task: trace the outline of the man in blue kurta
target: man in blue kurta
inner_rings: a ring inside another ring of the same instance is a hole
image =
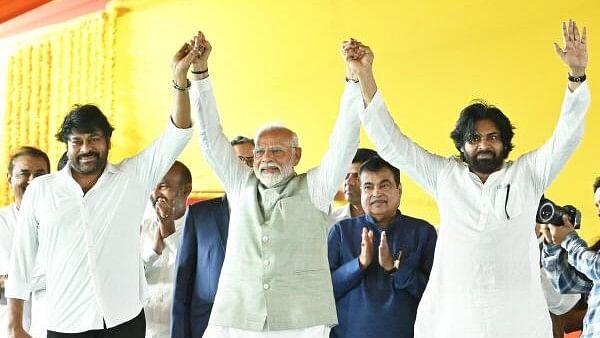
[[[330,337],[343,338],[362,338],[377,337],[412,338],[417,307],[428,280],[432,265],[437,236],[434,228],[426,221],[401,214],[398,210],[402,188],[400,182],[399,170],[380,158],[376,156],[363,163],[359,170],[361,191],[361,203],[366,215],[340,221],[329,232],[328,251],[339,325],[333,328]]]

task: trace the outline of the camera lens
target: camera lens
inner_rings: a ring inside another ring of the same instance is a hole
[[[555,211],[553,204],[550,202],[546,202],[539,207],[538,215],[540,220],[544,223],[549,223],[552,218],[554,217]]]

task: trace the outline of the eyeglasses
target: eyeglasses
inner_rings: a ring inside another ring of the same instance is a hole
[[[476,145],[480,143],[484,140],[488,143],[492,144],[496,144],[500,142],[501,141],[500,136],[498,133],[492,133],[490,134],[485,135],[473,134],[468,136],[467,138],[467,142],[472,145]]]
[[[297,148],[292,146],[273,145],[273,146],[264,147],[258,146],[255,147],[254,151],[255,159],[258,159],[265,155],[268,151],[269,152],[275,157],[279,156],[285,153],[287,149]]]

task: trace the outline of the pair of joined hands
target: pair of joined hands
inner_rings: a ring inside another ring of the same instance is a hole
[[[380,266],[387,272],[397,269],[399,265],[402,251],[399,256],[396,260],[391,253],[388,245],[386,232],[382,230],[378,252],[378,261]],[[372,262],[374,258],[373,241],[373,231],[363,227],[361,237],[361,251],[359,257],[359,263],[361,270],[365,270]]]

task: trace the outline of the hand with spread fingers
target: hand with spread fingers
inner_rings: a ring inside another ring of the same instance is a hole
[[[361,248],[361,252],[359,258],[359,262],[361,270],[366,269],[371,263],[373,259],[373,231],[369,230],[365,227],[363,227],[362,232]]]
[[[585,69],[588,63],[587,44],[587,32],[586,27],[584,27],[581,35],[575,21],[569,19],[568,23],[562,22],[562,29],[564,44],[564,48],[560,48],[559,44],[555,43],[554,44],[556,52],[562,60],[570,69],[570,74],[573,76],[581,76],[585,74]]]

